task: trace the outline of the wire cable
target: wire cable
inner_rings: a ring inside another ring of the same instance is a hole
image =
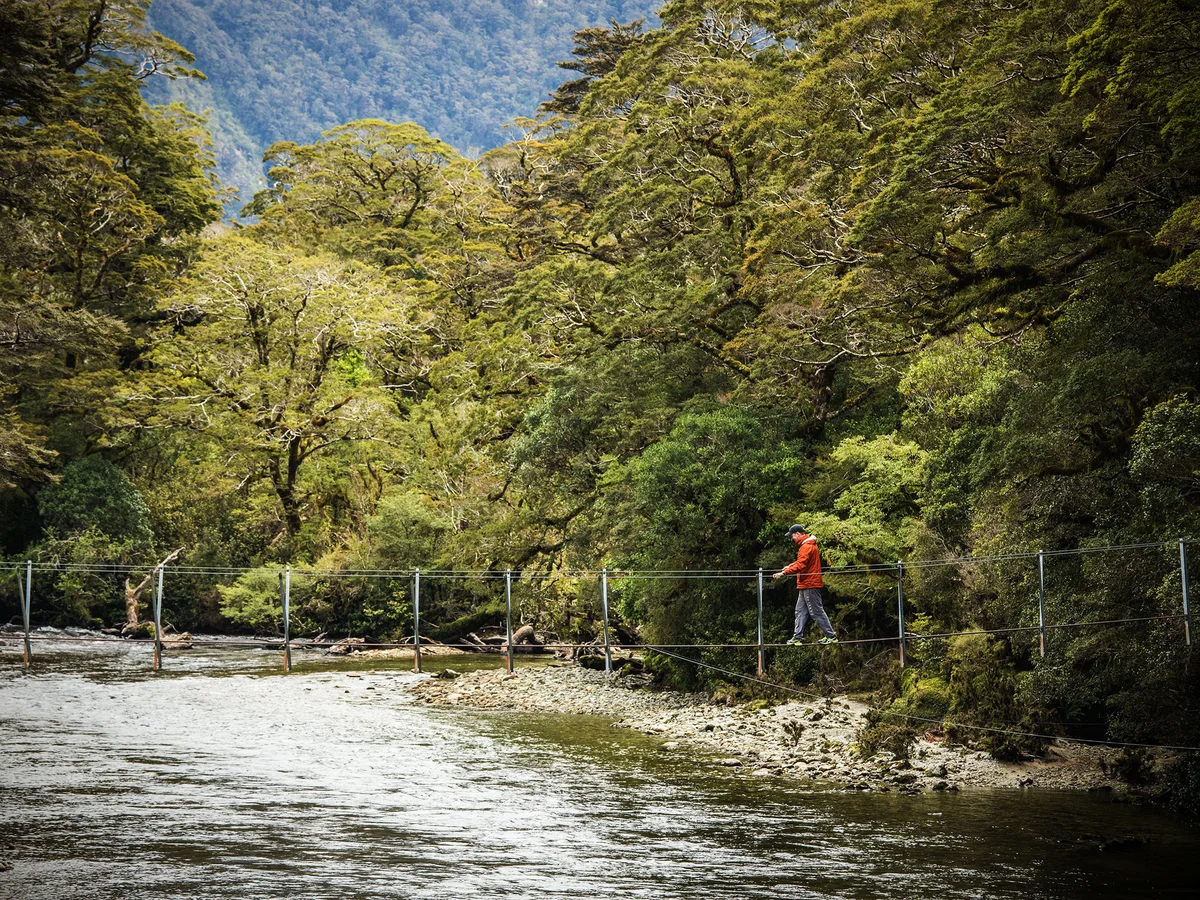
[[[510,573],[514,581],[583,578],[632,579],[641,580],[755,578],[761,570],[757,569],[611,569],[583,568],[541,573],[518,570],[420,568],[422,577],[490,580],[505,579]],[[905,570],[952,566],[956,567],[1004,562],[1035,560],[1039,557],[1055,557],[1170,548],[1196,542],[1189,539],[1038,551],[1017,551],[981,556],[967,556],[928,560],[901,561]],[[158,561],[132,562],[128,564],[51,562],[0,558],[0,567],[16,569],[32,562],[32,570],[40,572],[85,572],[97,574],[127,574],[132,571],[152,571],[158,567]],[[411,578],[418,569],[326,569],[300,565],[290,567],[294,576],[320,578]],[[209,566],[184,564],[166,566],[165,571],[170,573],[214,577],[234,577],[250,574],[275,574],[284,570],[284,565],[266,566]],[[897,563],[879,563],[826,567],[824,573],[831,578],[858,575],[895,575],[898,571]]]

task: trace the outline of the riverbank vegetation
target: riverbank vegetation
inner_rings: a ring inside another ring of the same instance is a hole
[[[1196,746],[1200,690],[1183,631],[1178,543],[1200,523],[1200,66],[1197,17],[1171,0],[991,4],[902,0],[666,3],[657,28],[634,24],[580,32],[571,78],[537,115],[517,122],[512,143],[472,161],[416,124],[363,119],[268,151],[269,181],[241,223],[224,227],[202,120],[182,107],[150,108],[138,92],[144,77],[189,76],[188,52],[143,28],[139,2],[5,3],[8,65],[3,68],[0,417],[3,542],[10,557],[127,568],[101,575],[74,570],[35,583],[36,615],[49,622],[123,621],[123,578],[179,546],[190,574],[173,576],[166,605],[178,628],[275,629],[274,578],[218,576],[227,569],[307,565],[331,574],[294,583],[292,628],[399,638],[412,630],[409,580],[335,576],[371,570],[517,571],[516,599],[525,618],[567,639],[594,637],[599,589],[577,570],[772,570],[790,556],[782,529],[797,520],[818,536],[828,567],[950,561],[905,572],[911,630],[927,634],[1036,626],[1039,573],[1024,553],[1152,543],[1147,549],[1052,556],[1046,566],[1048,613],[1054,623],[1148,621],[1052,631],[1044,658],[1033,632],[912,642],[902,678],[891,644],[780,652],[771,676],[874,691],[893,712],[958,722],[959,737],[1007,756],[1037,748],[1038,740],[968,731],[970,725]],[[650,642],[706,644],[755,641],[753,579],[620,579],[610,585],[614,614]],[[828,606],[845,639],[896,634],[894,572],[830,577]],[[443,630],[501,608],[503,581],[449,577],[423,582],[423,618]],[[768,595],[767,641],[788,636],[791,591]],[[751,653],[709,651],[708,662],[752,672]],[[4,587],[5,615],[16,613],[14,582]],[[678,681],[710,677],[679,664]]]

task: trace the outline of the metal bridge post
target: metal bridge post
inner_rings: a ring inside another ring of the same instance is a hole
[[[1191,646],[1190,629],[1190,610],[1189,587],[1189,578],[1187,566],[1187,556],[1186,541],[1182,539],[1179,541],[1184,620],[1185,644]]]
[[[601,583],[601,593],[603,620],[603,628],[606,676],[612,674],[612,665],[609,630],[608,585],[607,566],[602,570]]]
[[[30,629],[31,607],[32,561],[26,560],[26,575],[24,584],[22,609],[24,634],[24,668],[29,668],[31,664],[31,652]],[[18,568],[18,583],[20,588],[20,577]]]
[[[904,612],[903,569],[903,562],[898,560],[897,565],[898,607],[898,628],[900,663],[902,670],[906,664],[906,646]]]
[[[757,675],[761,678],[765,673],[763,638],[763,570],[760,566],[757,573],[757,599],[758,603],[757,632],[758,647],[757,651]]]
[[[421,673],[422,669],[421,649],[419,631],[420,603],[420,574],[419,568],[414,570],[413,591],[414,623],[414,672]]]
[[[1039,599],[1039,645],[1041,658],[1045,656],[1046,644],[1045,599],[1044,550],[1038,550]]]
[[[290,656],[290,566],[286,566],[283,578],[282,606],[283,612],[284,650],[284,673],[290,672],[291,665]]]
[[[162,566],[157,566],[156,571],[156,579],[153,603],[154,631],[153,671],[161,671],[162,657],[162,623],[161,619],[163,584],[163,577]]]
[[[506,644],[507,652],[507,659],[506,666],[509,673],[513,673],[513,655],[511,617],[511,569],[507,569],[505,577],[506,587],[506,626],[507,640]]]

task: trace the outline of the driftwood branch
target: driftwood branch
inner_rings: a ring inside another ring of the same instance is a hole
[[[139,625],[138,608],[142,595],[150,584],[156,572],[173,560],[185,549],[181,547],[169,554],[156,565],[142,580],[137,586],[133,586],[129,577],[125,581],[125,596],[127,619],[123,631],[127,633],[136,630]]]

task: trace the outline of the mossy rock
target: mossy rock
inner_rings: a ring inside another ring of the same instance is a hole
[[[906,690],[903,696],[890,706],[890,711],[897,714],[922,719],[942,720],[947,714],[951,703],[950,688],[946,681],[939,677],[918,678]]]

